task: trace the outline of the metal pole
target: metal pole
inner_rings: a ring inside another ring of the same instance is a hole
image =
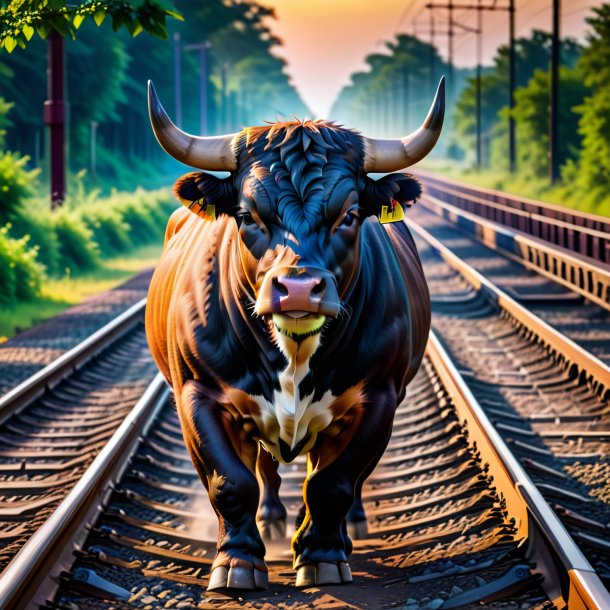
[[[176,125],[180,128],[182,128],[182,76],[181,53],[181,39],[180,35],[177,31],[173,36],[174,44],[174,81],[175,103],[175,111]]]
[[[51,210],[61,206],[65,197],[65,115],[66,111],[64,97],[64,39],[54,30],[49,36],[47,77],[48,83],[48,99],[44,104],[44,120],[50,129],[50,176]]]
[[[96,121],[90,121],[90,163],[91,169],[93,176],[96,176],[96,136],[98,124]]]
[[[561,9],[560,0],[553,0],[553,25],[552,38],[550,82],[550,114],[549,137],[549,164],[550,180],[551,184],[555,184],[559,178],[559,152],[558,129],[559,95],[559,75],[560,53],[560,13]]]
[[[436,85],[434,72],[435,68],[435,26],[434,13],[431,9],[430,14],[430,52],[429,59],[430,81],[430,90],[433,91]]]
[[[221,65],[221,121],[220,130],[224,133],[227,129],[227,63],[223,61]]]
[[[510,112],[509,121],[509,168],[511,173],[514,173],[516,169],[516,149],[515,122],[513,114],[514,106],[514,94],[516,86],[516,64],[515,41],[515,0],[509,0],[509,35],[510,39],[509,48],[509,108]]]
[[[208,126],[207,113],[208,91],[208,59],[207,48],[204,41],[200,48],[200,135],[206,135]]]
[[[454,48],[454,32],[453,28],[454,24],[453,19],[453,4],[452,0],[449,0],[448,4],[449,18],[448,47],[448,58],[449,62],[448,71],[449,99],[452,100],[454,89],[454,68],[453,64]]]
[[[482,165],[481,132],[482,115],[481,96],[481,82],[482,60],[482,19],[481,0],[478,0],[477,21],[477,59],[476,82],[476,166],[480,169]]]

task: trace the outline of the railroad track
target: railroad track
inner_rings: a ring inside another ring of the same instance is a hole
[[[559,283],[605,309],[610,311],[610,220],[604,217],[569,210],[561,207],[516,197],[503,193],[444,179],[426,172],[418,172],[425,185],[425,194],[421,202],[424,207],[477,237],[480,241],[539,274]]]
[[[440,608],[465,607],[542,608],[581,603],[588,608],[609,607],[610,598],[601,581],[492,426],[439,341],[432,336],[422,368],[399,410],[388,450],[363,492],[369,519],[369,539],[356,542],[351,562],[356,582],[353,586],[295,589],[287,540],[269,548],[270,590],[241,596],[207,595],[204,591],[215,548],[215,519],[182,442],[179,425],[161,377],[157,377],[110,442],[42,530],[30,540],[0,580],[0,605],[9,608],[227,608],[262,607],[319,608]],[[293,518],[299,510],[304,463],[284,468],[283,497]]]
[[[417,240],[433,301],[433,327],[439,334],[468,382],[469,387],[509,446],[607,585],[610,584],[610,546],[608,542],[610,512],[610,368],[605,364],[555,330],[490,282],[419,225],[410,223]]]
[[[139,398],[149,380],[153,378],[156,370],[148,351],[143,326],[144,299],[127,310],[46,367],[4,395],[0,399],[0,570],[6,567],[23,545],[43,524],[75,485]]]
[[[606,217],[570,209],[563,206],[556,205],[477,186],[446,178],[418,168],[416,173],[424,183],[426,194],[432,196],[460,209],[470,212],[479,218],[486,219],[566,249],[597,261],[610,263],[610,219]]]

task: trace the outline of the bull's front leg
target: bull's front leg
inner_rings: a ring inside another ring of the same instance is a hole
[[[265,549],[256,525],[256,514],[259,497],[259,487],[254,473],[258,446],[247,433],[223,406],[219,405],[199,382],[189,380],[184,386],[178,401],[178,411],[186,444],[196,469],[208,491],[211,503],[219,519],[217,553],[210,574],[208,590],[223,589],[247,589],[268,588],[268,574],[264,559]]]
[[[264,541],[284,540],[286,533],[286,510],[279,497],[279,491],[282,479],[278,473],[279,462],[272,457],[270,453],[261,446],[259,450],[257,465],[257,470],[262,486],[262,496],[257,515],[257,522]]]
[[[384,449],[389,439],[396,406],[396,395],[393,387],[367,393],[367,402],[352,424],[353,428],[342,431],[335,439],[325,439],[309,454],[313,469],[304,484],[305,517],[293,539],[294,568],[297,572],[296,586],[309,586],[327,584],[339,584],[352,581],[348,560],[353,545],[346,529],[346,518],[362,483],[381,457],[380,444]],[[341,438],[344,433],[350,437],[346,444]]]

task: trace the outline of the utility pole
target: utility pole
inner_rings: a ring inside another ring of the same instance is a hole
[[[430,85],[430,90],[433,91],[436,85],[434,72],[435,68],[435,27],[434,12],[430,10],[430,48],[429,63]]]
[[[449,87],[451,91],[452,62],[453,56],[452,44],[453,30],[454,25],[460,25],[452,22],[452,11],[458,9],[470,10],[485,11],[507,11],[509,15],[509,107],[510,114],[509,121],[509,165],[511,173],[515,171],[516,167],[516,148],[515,123],[513,115],[514,105],[514,94],[516,86],[516,62],[515,39],[515,0],[508,0],[508,5],[504,6],[498,6],[496,0],[490,5],[484,5],[478,0],[477,4],[456,4],[452,0],[448,0],[448,3],[429,3],[425,5],[428,10],[440,9],[449,11],[449,38],[450,42],[449,49],[449,59],[450,63],[449,70],[450,77],[449,82]],[[478,26],[477,30],[470,30],[475,31],[482,29]]]
[[[50,134],[50,176],[51,210],[61,206],[65,198],[65,130],[66,104],[64,98],[64,38],[54,31],[49,34],[47,79],[48,85],[48,99],[44,104],[44,122],[49,126]]]
[[[510,39],[509,48],[509,109],[510,113],[509,118],[509,169],[512,174],[516,169],[516,142],[515,121],[513,113],[515,104],[514,97],[516,86],[516,64],[515,41],[515,0],[509,0],[509,35]]]
[[[449,0],[448,5],[448,17],[449,21],[448,26],[448,63],[449,61],[448,70],[448,95],[449,101],[453,99],[455,89],[454,76],[454,32],[453,9],[453,4],[452,0]]]
[[[228,67],[226,61],[223,61],[221,65],[221,124],[220,129],[223,134],[227,129],[227,73]]]
[[[90,168],[94,177],[96,177],[96,150],[97,130],[99,123],[95,121],[91,121],[90,124]]]
[[[204,41],[199,44],[188,45],[184,48],[189,51],[199,51],[200,75],[200,135],[206,135],[208,131],[208,115],[207,111],[208,91],[208,54],[212,44],[208,41]]]
[[[174,43],[174,82],[175,104],[175,113],[176,125],[180,128],[182,128],[182,75],[181,52],[181,38],[180,33],[176,32],[173,37]]]
[[[479,170],[482,165],[482,155],[481,136],[482,126],[481,83],[482,61],[482,17],[481,0],[478,0],[477,15],[477,58],[476,81],[476,165]]]
[[[561,7],[560,0],[553,0],[553,19],[552,40],[551,59],[550,82],[550,113],[549,136],[549,166],[550,180],[551,184],[555,184],[559,178],[559,149],[558,132],[559,92],[560,39],[560,17]]]

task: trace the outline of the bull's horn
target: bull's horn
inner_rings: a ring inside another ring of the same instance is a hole
[[[441,77],[433,103],[423,124],[414,132],[402,139],[378,139],[364,138],[365,154],[363,168],[365,172],[392,172],[413,165],[423,158],[432,150],[440,135],[443,123],[445,106],[445,78]]]
[[[148,80],[148,102],[149,114],[153,130],[159,143],[164,150],[179,161],[196,168],[213,171],[227,171],[236,170],[237,164],[233,143],[237,134],[210,137],[200,137],[187,134],[174,125],[168,116],[160,102],[152,82]]]

